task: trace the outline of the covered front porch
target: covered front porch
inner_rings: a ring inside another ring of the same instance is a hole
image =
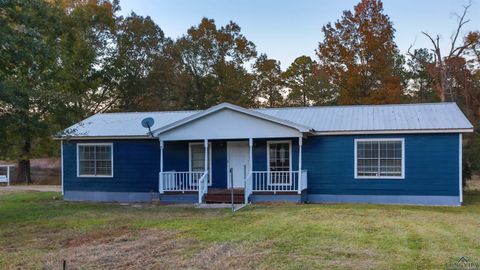
[[[296,138],[255,138],[228,140],[223,139],[196,141],[160,141],[161,159],[159,178],[159,191],[161,200],[169,202],[196,202],[200,203],[217,202],[228,202],[243,203],[269,201],[280,201],[303,202],[302,195],[307,187],[307,171],[302,169],[302,137]],[[230,192],[233,188],[233,196]]]
[[[281,200],[301,202],[307,186],[307,172],[302,169],[302,150],[303,140],[312,132],[309,128],[230,104],[221,104],[157,130],[153,131],[153,135],[158,137],[160,141],[160,155],[159,190],[161,200],[186,201],[202,203],[208,202],[211,193],[222,193],[218,190],[235,189],[237,197],[243,196],[243,203]]]

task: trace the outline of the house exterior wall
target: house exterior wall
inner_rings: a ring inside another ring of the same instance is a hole
[[[303,142],[303,168],[308,170],[308,187],[309,201],[316,202],[364,202],[387,203],[436,204],[459,205],[459,134],[400,134],[398,135],[370,135],[348,136],[324,136],[310,137]],[[354,140],[366,138],[404,138],[405,156],[405,179],[354,179]]]
[[[99,141],[95,140],[81,141],[63,141],[63,166],[64,188],[65,192],[64,197],[67,200],[121,201],[127,201],[132,200],[136,201],[151,200],[152,193],[158,193],[159,151],[159,140],[105,140]],[[113,143],[113,177],[77,177],[77,143]]]
[[[393,135],[313,136],[303,140],[303,156],[302,169],[308,170],[308,188],[306,196],[310,202],[360,202],[414,204],[459,205],[459,134],[400,134]],[[150,201],[153,193],[158,195],[158,173],[160,169],[160,153],[158,140],[116,140],[92,141],[63,141],[63,168],[65,200],[129,201]],[[403,138],[405,142],[405,179],[354,179],[354,140],[361,138]],[[82,142],[104,142],[113,143],[113,178],[77,177],[77,149],[76,144]],[[169,141],[164,144],[164,171],[189,171],[188,159],[189,147],[187,141]],[[222,140],[212,140],[212,188],[227,188],[227,140]],[[253,149],[253,171],[267,171],[267,141],[276,140],[290,140],[292,147],[292,170],[298,170],[298,138],[288,138],[284,139],[255,139]]]

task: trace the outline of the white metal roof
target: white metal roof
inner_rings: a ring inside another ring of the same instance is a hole
[[[284,119],[311,127],[319,133],[338,132],[349,132],[358,131],[360,132],[381,131],[449,130],[468,129],[474,128],[455,103],[424,103],[422,104],[369,105],[341,106],[308,107],[296,108],[285,108],[259,109],[259,111],[272,116]]]
[[[152,117],[154,120],[154,125],[151,127],[152,131],[180,120],[197,113],[199,111],[169,111],[167,112],[136,112],[114,113],[102,113],[96,114],[66,129],[64,132],[66,136],[79,137],[142,137],[147,135],[147,131],[141,124],[142,120],[147,117]]]
[[[334,106],[306,107],[256,109],[251,110],[269,116],[274,120],[277,119],[309,128],[320,134],[366,133],[403,132],[467,132],[472,131],[473,127],[455,103],[425,103],[423,104],[377,105]],[[177,122],[182,123],[185,118],[192,118],[196,113],[201,114],[205,111],[173,111],[165,112],[104,113],[94,115],[74,125],[66,130],[66,134],[75,137],[145,137],[148,131],[140,125],[141,120],[147,117],[152,117],[155,121],[151,131],[174,125]],[[224,104],[229,107],[232,104]]]

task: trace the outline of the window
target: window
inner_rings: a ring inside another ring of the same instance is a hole
[[[272,141],[268,143],[268,170],[270,173],[269,181],[271,185],[291,185],[291,141]]]
[[[77,144],[78,166],[78,176],[83,177],[113,177],[113,155],[112,144]]]
[[[205,168],[205,149],[203,141],[202,143],[191,143],[189,144],[190,154],[190,158],[189,167],[191,172],[204,172]],[[209,183],[207,184],[211,185],[212,174],[211,169],[211,143],[209,143],[208,150],[209,148],[209,153],[207,166],[209,173]],[[197,179],[191,179],[192,183],[196,184]],[[195,175],[193,177],[195,178],[200,177]]]
[[[355,153],[356,157],[355,162],[355,174],[356,178],[404,178],[404,139],[357,139],[355,142]]]

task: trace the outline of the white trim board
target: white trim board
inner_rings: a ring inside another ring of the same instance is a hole
[[[462,134],[459,134],[459,202],[462,203],[463,201],[463,164],[462,159],[463,161],[463,155],[462,157],[463,151]]]
[[[354,178],[357,179],[371,179],[376,180],[389,179],[393,179],[391,180],[397,179],[401,180],[405,179],[405,139],[403,138],[364,138],[360,139],[354,139]],[[396,141],[396,142],[400,141],[402,144],[402,157],[401,176],[358,176],[357,165],[358,160],[357,155],[357,142],[368,142],[371,141]]]
[[[473,129],[413,129],[409,130],[367,130],[361,131],[363,130],[341,131],[316,131],[312,134],[319,136],[324,135],[357,135],[388,134],[414,134],[437,133],[464,133],[473,132]]]
[[[77,178],[113,178],[114,176],[114,150],[113,143],[77,143],[76,146],[76,161],[77,169],[76,167],[77,173]],[[80,175],[79,168],[79,146],[110,146],[111,148],[111,174],[109,175]]]

